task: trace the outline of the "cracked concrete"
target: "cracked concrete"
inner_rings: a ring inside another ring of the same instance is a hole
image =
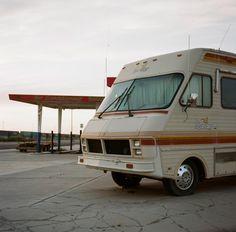
[[[131,189],[122,189],[114,184],[109,174],[103,174],[102,172],[84,168],[76,164],[77,155],[45,155],[23,154],[15,152],[6,153],[0,152],[0,168],[4,164],[4,173],[0,174],[0,231],[38,232],[45,231],[50,232],[96,231],[101,232],[105,231],[118,232],[124,231],[139,232],[167,231],[174,232],[219,232],[223,231],[228,232],[236,231],[236,177],[209,180],[200,184],[195,195],[180,197],[169,196],[164,190],[160,181],[143,179],[139,187]],[[6,170],[6,163],[2,164],[1,160],[11,163]],[[22,162],[19,169],[13,165]]]

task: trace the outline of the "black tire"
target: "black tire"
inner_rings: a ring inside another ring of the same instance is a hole
[[[112,177],[114,182],[119,186],[126,188],[135,187],[139,185],[139,184],[142,179],[142,177],[137,175],[128,174],[116,172],[111,172]]]
[[[196,188],[199,181],[199,175],[196,164],[192,161],[191,160],[187,160],[179,167],[177,175],[175,179],[176,180],[170,179],[163,179],[163,185],[167,192],[171,194],[171,195],[182,196],[193,194]]]

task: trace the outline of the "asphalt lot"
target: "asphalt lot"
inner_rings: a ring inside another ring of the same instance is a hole
[[[143,179],[139,187],[131,189],[122,189],[114,184],[109,173],[105,174],[99,171],[85,168],[77,165],[77,155],[61,154],[28,154],[20,153],[14,150],[0,150],[0,231],[45,232],[76,231],[83,232],[106,231],[113,232],[130,231],[134,232],[143,231],[167,231],[174,232],[205,231],[209,232],[236,231],[236,177],[224,178],[206,181],[200,184],[194,196],[178,197],[169,196],[164,190],[161,182],[153,180]]]

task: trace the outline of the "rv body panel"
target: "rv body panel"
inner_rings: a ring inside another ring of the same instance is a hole
[[[82,135],[83,157],[81,164],[98,169],[139,175],[159,179],[167,178],[175,180],[181,164],[190,159],[197,162],[197,167],[201,170],[204,177],[209,178],[236,174],[236,108],[222,107],[222,78],[230,78],[236,81],[236,54],[208,49],[191,49],[137,61],[124,66],[113,86],[120,84],[152,77],[175,74],[180,73],[183,77],[170,104],[162,108],[157,108],[130,110],[128,105],[126,110],[108,110],[99,109],[94,118],[90,120]],[[195,78],[195,84],[200,79],[202,84],[197,86],[202,89],[198,98],[200,105],[192,106],[184,97],[189,88],[196,89],[190,82]],[[117,95],[118,106],[123,104],[119,98],[125,96],[123,102],[129,104],[129,96],[135,88],[130,90],[126,88],[121,95]],[[209,91],[204,93],[204,85],[208,87]],[[204,103],[205,94],[207,94],[208,98]],[[216,76],[217,69],[221,77]],[[124,150],[119,149],[124,146]]]
[[[164,176],[169,174],[166,170],[173,170],[175,166],[175,171],[170,174],[176,175],[177,168],[187,157],[197,157],[203,163],[205,168],[206,178],[210,178],[225,175],[236,174],[236,136],[236,110],[222,108],[221,97],[221,91],[215,92],[212,91],[212,105],[208,108],[188,108],[188,115],[184,115],[181,105],[177,104],[172,113],[169,120],[164,129],[166,133],[171,132],[177,136],[180,132],[183,137],[184,136],[196,141],[198,137],[202,138],[198,144],[190,145],[186,144],[187,142],[182,141],[182,145],[161,146],[161,157],[164,169]],[[203,53],[199,61],[196,65],[193,73],[208,75],[212,80],[212,89],[214,88],[216,79],[215,76],[216,69],[220,67],[223,70],[228,70],[229,74],[225,73],[222,76],[227,77],[236,78],[236,75],[230,73],[235,72],[235,66],[229,65],[218,65],[220,63],[204,61],[205,52]],[[231,151],[233,148],[233,153],[231,153],[231,161],[225,162],[223,163],[216,159],[217,153],[219,157],[218,149],[225,149]],[[173,131],[178,133],[173,133]]]

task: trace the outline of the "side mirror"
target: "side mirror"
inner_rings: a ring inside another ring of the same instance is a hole
[[[187,102],[188,105],[189,103],[191,107],[193,104],[196,105],[197,97],[198,99],[198,94],[196,93],[191,93],[189,98]]]
[[[197,93],[191,93],[189,99],[188,97],[187,103],[184,109],[185,113],[187,111],[188,107],[193,107],[197,105],[197,101],[198,95]]]

